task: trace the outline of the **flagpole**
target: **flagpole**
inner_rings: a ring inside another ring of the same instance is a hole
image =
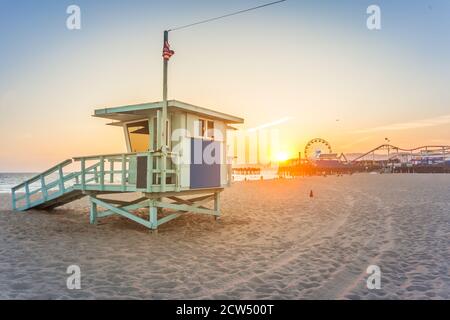
[[[167,101],[167,82],[168,64],[168,59],[165,59],[163,58],[164,65],[162,66],[164,67],[163,72],[163,101]],[[168,31],[164,31],[164,40],[163,47],[167,41],[168,43]]]
[[[161,144],[160,144],[163,149],[163,151],[166,151],[166,141],[165,137],[166,131],[166,123],[167,115],[168,99],[167,95],[168,89],[168,59],[163,58],[163,97],[162,118],[161,129],[162,131],[160,135],[161,139]],[[166,30],[165,32],[164,30],[164,40],[163,47],[168,41],[168,36],[169,32]]]
[[[167,125],[167,119],[168,99],[167,95],[168,89],[168,60],[163,56],[163,101],[160,127],[161,131],[159,135],[160,140],[161,154],[162,152],[161,161],[161,167],[160,165],[161,173],[161,191],[164,192],[165,190],[166,178],[167,156],[167,143],[166,139]],[[165,30],[164,33],[164,38],[163,49],[168,41],[168,37],[169,31]]]

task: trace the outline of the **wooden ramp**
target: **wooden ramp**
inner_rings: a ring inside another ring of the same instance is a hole
[[[12,202],[14,210],[23,211],[34,209],[50,210],[57,207],[81,198],[85,196],[82,191],[75,188],[75,181],[78,180],[79,172],[76,172],[64,174],[63,168],[74,162],[70,159],[64,161],[42,173],[31,178],[12,189]]]
[[[38,204],[33,207],[28,208],[27,210],[33,208],[41,210],[51,210],[55,208],[66,204],[79,199],[85,196],[82,191],[78,190],[71,190],[69,191],[65,191],[67,192],[62,195],[60,195],[53,199],[49,200],[46,201],[41,204]]]

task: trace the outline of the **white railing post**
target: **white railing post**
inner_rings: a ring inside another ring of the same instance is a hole
[[[110,164],[110,182],[111,184],[114,183],[114,159],[111,159],[109,160]]]
[[[161,155],[161,161],[162,165],[160,169],[161,175],[161,192],[165,192],[166,190],[167,171],[167,161],[166,150],[164,150]]]
[[[104,156],[101,156],[100,159],[100,187],[103,192],[104,190],[104,175],[105,177],[104,169]]]
[[[126,159],[126,155],[124,154],[123,153],[121,157],[122,161],[122,166],[121,179],[122,191],[126,191]]]
[[[26,199],[26,203],[28,209],[30,206],[30,198],[29,191],[30,193],[28,182],[26,182],[25,185]]]
[[[58,166],[59,182],[59,188],[61,193],[64,193],[65,191],[64,181],[63,176],[63,170],[61,165]]]
[[[12,208],[14,212],[17,208],[16,203],[16,199],[15,190],[13,187],[12,192]]]
[[[151,152],[148,152],[147,155],[147,192],[151,192],[152,191],[153,179],[153,157]]]
[[[85,165],[85,159],[81,159],[81,185],[83,192],[85,189],[86,177],[85,168],[86,170]]]
[[[175,156],[176,160],[174,164],[175,166],[175,187],[176,191],[180,191],[181,186],[180,185],[181,178],[180,175],[180,157],[178,153],[176,153]]]
[[[98,175],[98,170],[96,165],[94,168],[94,179],[95,183],[98,183],[99,182]]]
[[[46,201],[48,197],[48,193],[46,187],[45,181],[45,177],[42,175],[40,179],[41,183],[41,190],[44,200]]]

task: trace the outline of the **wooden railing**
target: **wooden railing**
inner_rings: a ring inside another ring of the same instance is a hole
[[[177,161],[171,161],[171,158],[179,156],[177,154],[169,152],[166,156],[170,164],[173,168],[163,171],[159,168],[163,154],[158,151],[151,151],[142,153],[128,153],[101,155],[74,158],[74,162],[80,162],[80,167],[79,181],[74,187],[83,191],[88,190],[122,192],[132,192],[136,191],[153,192],[178,191],[180,186],[179,181],[179,167],[176,165]],[[139,186],[137,182],[138,176],[137,163],[138,157],[146,157],[146,181],[145,186]],[[93,163],[90,167],[87,165]]]
[[[64,161],[42,173],[35,176],[12,188],[12,202],[13,210],[25,210],[56,198],[66,193],[74,190],[89,191],[132,192],[136,191],[151,192],[180,191],[180,173],[177,160],[171,162],[171,158],[178,158],[178,154],[170,152],[164,156],[159,150],[142,153],[125,153],[78,157]],[[137,157],[147,157],[145,186],[137,186]],[[65,174],[63,169],[74,163],[80,165],[80,169]],[[165,157],[171,168],[164,171],[159,168]],[[31,184],[37,184],[36,188],[31,188]],[[49,181],[49,177],[54,179]]]
[[[72,186],[66,186],[66,183],[77,178],[78,173],[75,172],[64,174],[62,169],[72,163],[71,158],[62,162],[42,173],[37,175],[18,185],[12,188],[12,202],[13,210],[23,210],[56,198],[67,192]],[[34,190],[31,190],[31,184],[39,184]],[[17,204],[23,200],[26,204],[20,205]],[[47,181],[49,177],[54,179],[51,181]],[[58,190],[51,190],[55,188]]]

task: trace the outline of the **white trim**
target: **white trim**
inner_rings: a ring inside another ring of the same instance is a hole
[[[147,103],[117,107],[96,109],[93,116],[122,121],[122,118],[131,117],[139,115],[139,113],[155,109],[161,109],[163,102],[159,101],[160,102]],[[229,123],[234,123],[238,124],[244,122],[244,119],[207,108],[201,107],[175,100],[168,100],[168,106],[170,109],[178,109],[202,116],[206,116],[211,118]]]

